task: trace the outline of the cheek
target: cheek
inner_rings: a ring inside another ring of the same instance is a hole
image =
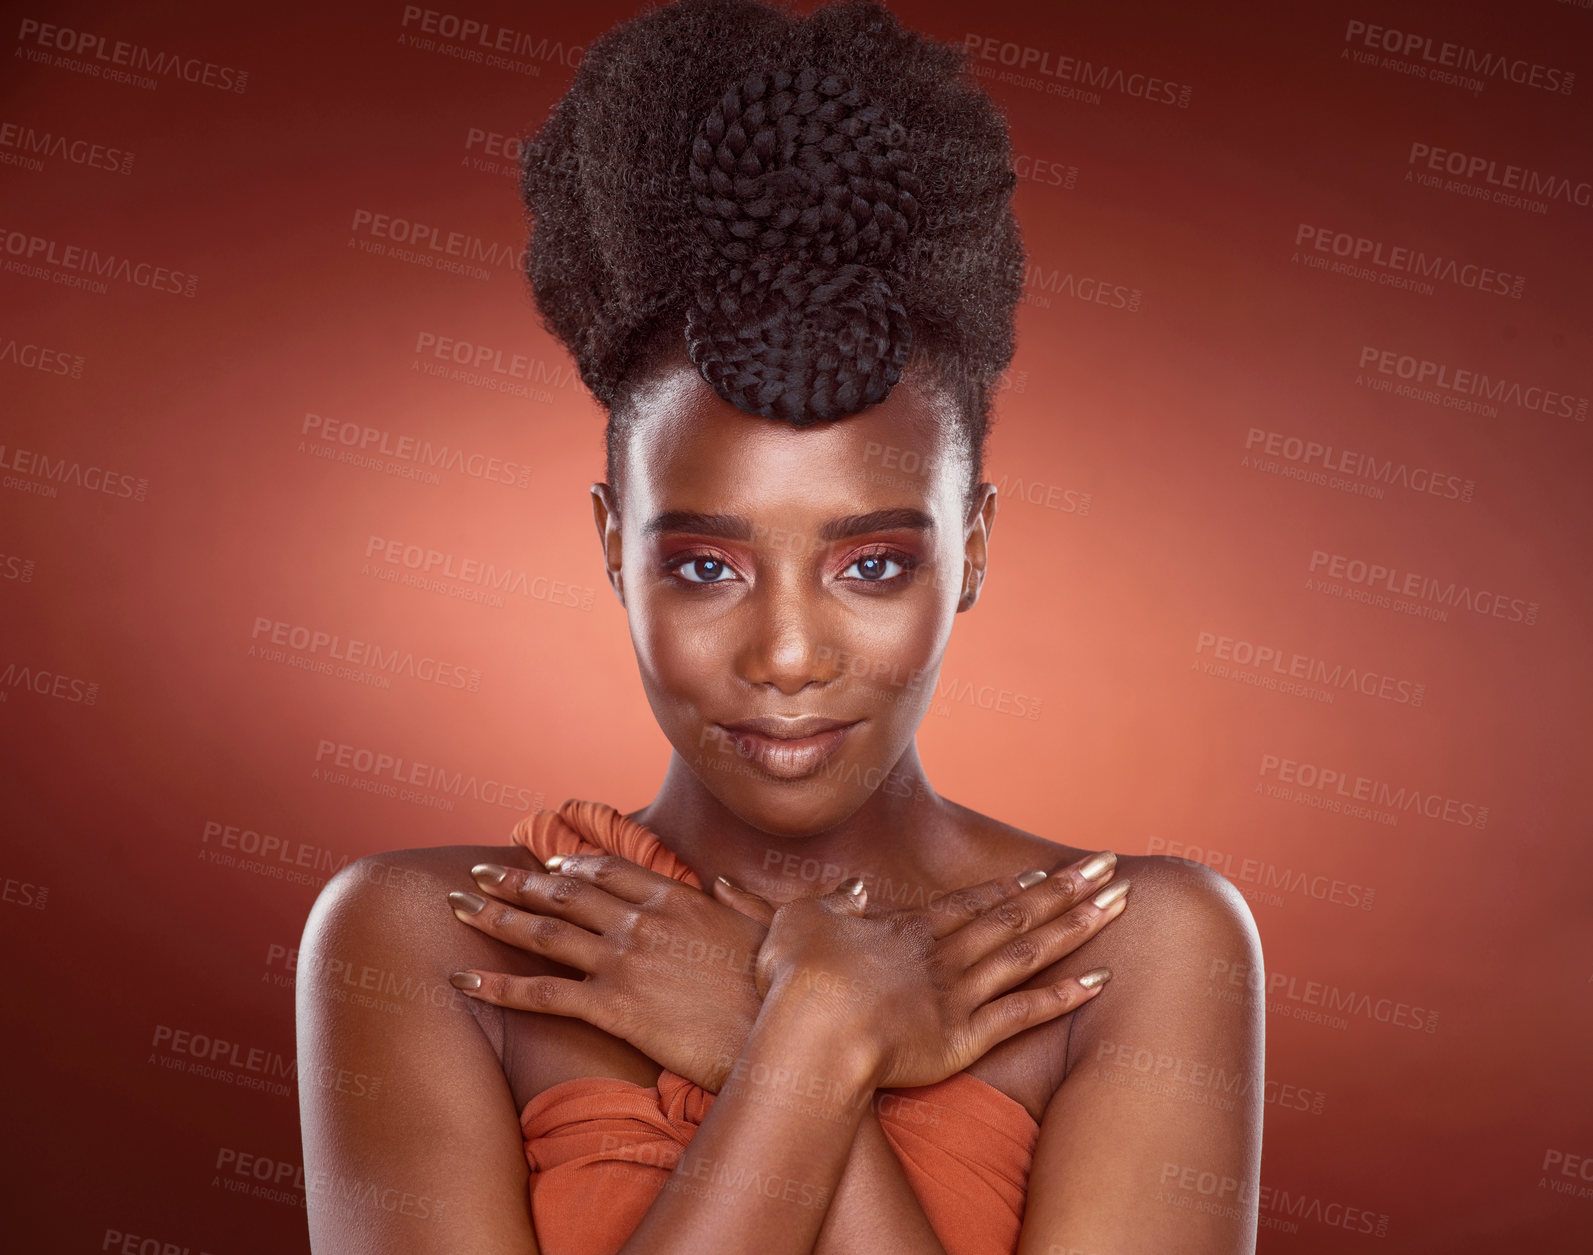
[[[838,656],[848,680],[885,699],[876,716],[889,723],[902,719],[914,721],[924,713],[955,617],[956,589],[949,593],[928,577],[907,596],[880,605],[874,613],[857,616],[847,624],[844,638],[836,642]]]
[[[719,652],[718,635],[711,627],[683,624],[680,613],[672,612],[671,598],[653,595],[652,589],[629,599],[628,616],[631,636],[641,675],[657,710],[659,697],[676,706],[694,706],[695,692],[725,668],[725,660]]]

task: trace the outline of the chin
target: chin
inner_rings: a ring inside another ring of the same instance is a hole
[[[771,781],[762,786],[750,782],[730,790],[713,790],[717,799],[741,821],[778,840],[794,840],[818,835],[845,821],[868,799],[868,792],[841,788],[817,780],[796,782]]]

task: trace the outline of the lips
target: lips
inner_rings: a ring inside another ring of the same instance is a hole
[[[808,715],[797,717],[757,717],[719,725],[728,734],[737,753],[775,777],[788,780],[802,779],[815,773],[840,747],[860,721],[847,721]]]
[[[769,716],[751,718],[719,725],[732,732],[752,732],[772,739],[787,740],[798,740],[848,725],[857,720],[828,719],[813,715],[783,717]]]

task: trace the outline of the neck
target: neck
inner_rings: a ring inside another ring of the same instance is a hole
[[[913,742],[903,754],[884,786],[874,790],[857,810],[831,827],[803,836],[775,834],[747,822],[725,807],[704,785],[679,754],[672,754],[663,783],[652,802],[629,816],[649,828],[690,867],[706,887],[718,875],[777,904],[799,897],[827,892],[852,876],[902,877],[924,883],[928,850],[950,826],[950,806],[929,784]]]

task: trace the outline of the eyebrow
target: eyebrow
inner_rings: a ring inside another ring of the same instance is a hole
[[[934,520],[924,511],[909,507],[894,507],[829,520],[818,529],[820,540],[837,540],[881,530],[911,530],[928,533],[934,530]],[[670,532],[690,532],[750,542],[754,534],[753,522],[744,516],[667,510],[655,516],[645,525],[644,534],[653,535]]]

